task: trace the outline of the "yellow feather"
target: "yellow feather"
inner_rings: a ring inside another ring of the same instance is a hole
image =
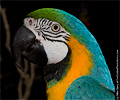
[[[84,75],[88,75],[91,68],[92,70],[93,66],[93,62],[91,58],[90,52],[88,50],[85,46],[85,45],[79,43],[76,39],[71,36],[70,35],[69,41],[67,43],[71,49],[71,66],[67,73],[67,75],[60,81],[58,81],[58,83],[52,87],[51,88],[47,88],[47,92],[48,100],[64,100],[65,96],[65,94],[70,84],[76,79]]]

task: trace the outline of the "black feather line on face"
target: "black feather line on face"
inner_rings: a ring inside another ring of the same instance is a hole
[[[46,28],[47,31],[50,27],[49,25],[48,28]]]
[[[48,20],[47,25],[49,24],[50,20]]]
[[[61,40],[57,40],[49,39],[47,36],[46,38],[47,40],[53,42],[61,42],[67,45],[67,43]]]
[[[46,20],[44,19],[43,18],[42,23],[43,26],[45,23],[43,25],[43,22]]]
[[[62,31],[54,33],[49,31],[42,30],[42,31],[52,34],[56,35],[62,33],[67,33],[64,31]]]
[[[41,33],[45,36],[46,36],[54,38],[62,37],[64,35],[52,36],[47,34],[43,34],[45,33],[41,31]]]
[[[52,23],[52,20],[49,24],[49,27]]]
[[[66,42],[65,42],[61,40],[56,40],[48,38],[50,37],[55,38],[58,36],[54,37],[53,37],[49,35],[44,34],[41,30],[42,36],[45,36],[43,37],[45,41],[47,38],[48,41],[55,42],[62,42],[67,45]],[[66,40],[67,40],[69,39],[62,37]],[[61,37],[62,35],[61,36],[59,35],[58,37]],[[45,37],[48,36],[49,36],[49,37]]]
[[[67,41],[69,41],[69,39],[65,37],[62,37]]]
[[[71,54],[71,51],[69,47],[67,48],[69,48],[68,51],[67,56],[60,62],[56,64],[52,64],[42,67],[44,68],[44,72],[45,80],[48,82],[54,79],[56,79],[58,81],[61,79],[63,74],[64,74],[66,69],[69,69],[69,64],[70,60],[71,56],[70,58]]]
[[[44,39],[45,41],[46,39],[46,38],[43,34],[42,36]]]
[[[46,18],[44,24],[46,24],[47,20]]]

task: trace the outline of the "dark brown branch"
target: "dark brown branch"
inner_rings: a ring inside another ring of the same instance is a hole
[[[25,72],[22,72],[18,67],[18,73],[19,71],[21,78],[20,76],[18,87],[18,92],[19,96],[18,94],[19,98],[18,100],[22,99],[27,100],[29,98],[30,94],[34,79],[35,75],[35,73],[34,64],[30,63],[30,74],[27,73],[29,65],[28,67],[28,61],[24,59],[25,68]],[[26,88],[25,87],[25,91],[23,95],[22,93],[22,85],[24,84]]]
[[[6,42],[5,44],[6,48],[10,51],[8,52],[12,51],[10,49],[10,30],[7,18],[6,13],[6,9],[1,7],[1,4],[0,6],[0,10],[3,20],[6,33]]]

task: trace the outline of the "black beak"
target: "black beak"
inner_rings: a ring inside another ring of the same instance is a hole
[[[45,66],[46,65],[48,60],[47,57],[46,52],[45,54],[44,48],[41,44],[40,46],[40,41],[38,41],[37,42],[36,37],[31,30],[30,30],[24,26],[21,26],[18,30],[14,38],[12,48],[12,53],[15,63],[15,65],[21,69],[23,72],[24,70],[21,63],[21,55],[22,55],[28,60],[33,63],[38,64],[41,66]]]

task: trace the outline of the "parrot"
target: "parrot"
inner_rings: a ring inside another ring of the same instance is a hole
[[[96,99],[103,100],[115,100],[115,87],[112,80],[111,74],[110,72],[107,64],[100,47],[97,41],[90,31],[87,28],[80,20],[73,15],[63,10],[55,8],[41,8],[29,13],[24,19],[23,21],[23,25],[20,26],[17,31],[14,37],[12,45],[12,53],[14,60],[15,65],[21,69],[23,72],[24,70],[21,63],[21,58],[22,56],[29,61],[40,66],[43,70],[43,73],[46,84],[46,95],[48,100],[98,100]]]

